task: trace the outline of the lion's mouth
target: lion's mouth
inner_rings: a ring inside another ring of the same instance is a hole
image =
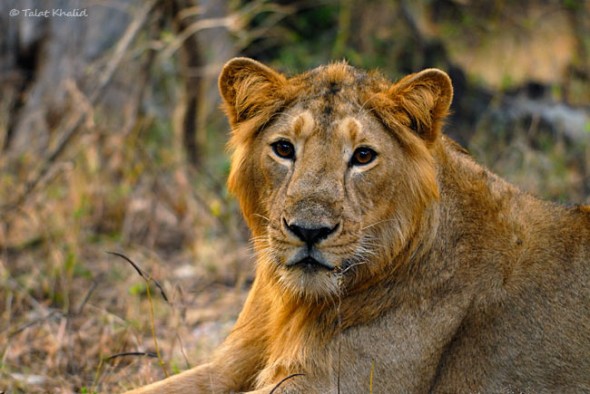
[[[307,256],[299,260],[286,264],[289,268],[297,267],[302,269],[306,271],[316,271],[321,269],[331,271],[335,270],[335,266],[323,261],[317,260],[311,256]]]

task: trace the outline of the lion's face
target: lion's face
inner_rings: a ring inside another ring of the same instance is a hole
[[[377,121],[349,103],[343,103],[328,121],[323,121],[315,109],[319,101],[306,107],[299,105],[281,114],[276,123],[262,133],[259,142],[262,146],[261,170],[267,183],[265,197],[269,206],[267,227],[268,247],[264,250],[272,264],[278,264],[281,280],[290,288],[311,293],[333,293],[337,291],[341,274],[359,264],[365,264],[375,252],[375,240],[370,228],[381,220],[394,217],[395,194],[400,188],[393,169],[386,158],[399,158],[402,152],[399,146]],[[393,198],[377,198],[389,195]]]
[[[229,184],[239,199],[246,218],[254,234],[255,243],[262,259],[288,291],[298,295],[317,298],[336,295],[345,288],[358,285],[383,271],[405,247],[419,224],[421,215],[437,197],[435,173],[429,148],[437,137],[437,119],[429,119],[430,130],[420,126],[428,121],[416,116],[396,102],[395,92],[379,77],[362,74],[350,67],[339,64],[316,70],[290,80],[249,59],[237,59],[227,65],[220,79],[221,90],[233,129],[232,145],[235,150]],[[406,99],[409,94],[397,95]],[[430,108],[426,116],[432,117]]]

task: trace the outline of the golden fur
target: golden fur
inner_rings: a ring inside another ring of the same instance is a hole
[[[218,82],[232,130],[230,145],[233,153],[229,187],[238,199],[252,234],[258,257],[255,282],[234,329],[209,363],[133,392],[138,393],[197,393],[243,391],[269,392],[280,383],[276,392],[305,393],[347,392],[457,393],[462,392],[590,392],[590,213],[588,207],[567,208],[532,198],[477,164],[463,151],[440,133],[452,99],[452,85],[446,73],[432,68],[391,83],[377,73],[366,73],[342,63],[331,64],[290,79],[251,59],[237,58],[226,64]]]

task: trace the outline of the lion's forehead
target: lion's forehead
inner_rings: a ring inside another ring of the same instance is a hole
[[[383,76],[377,73],[368,73],[350,66],[345,63],[336,63],[319,67],[306,73],[295,77],[290,80],[295,96],[294,102],[313,112],[317,122],[321,123],[325,126],[333,122],[335,118],[341,117],[345,114],[361,111],[368,101],[375,93],[387,90],[389,84]]]
[[[297,140],[312,141],[316,141],[323,144],[341,141],[348,145],[357,145],[364,137],[368,128],[364,121],[364,117],[359,115],[344,113],[339,116],[333,117],[329,123],[325,124],[312,110],[306,109],[302,109],[289,117],[286,125],[289,130]]]
[[[293,82],[309,97],[330,97],[339,95],[349,96],[352,100],[361,92],[366,90],[371,91],[375,91],[382,90],[388,86],[388,83],[384,77],[378,73],[374,72],[367,73],[366,71],[357,69],[345,63],[341,62],[319,67],[294,78]]]

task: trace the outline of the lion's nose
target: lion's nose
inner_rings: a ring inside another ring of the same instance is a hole
[[[302,241],[306,243],[308,247],[310,247],[322,240],[326,238],[331,234],[337,230],[338,224],[333,227],[305,227],[295,224],[288,224],[285,222],[287,228]]]

